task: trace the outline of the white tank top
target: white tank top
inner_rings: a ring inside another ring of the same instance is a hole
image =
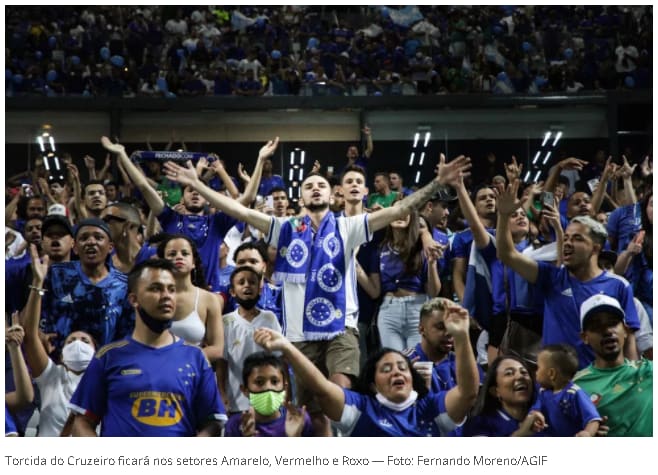
[[[197,345],[200,345],[204,338],[206,330],[205,326],[198,312],[198,305],[200,293],[200,289],[197,287],[194,308],[192,312],[182,319],[173,321],[171,328],[171,332],[175,335],[189,343]]]

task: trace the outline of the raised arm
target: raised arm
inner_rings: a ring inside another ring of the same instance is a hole
[[[470,318],[467,310],[456,305],[451,305],[445,310],[446,314],[444,320],[446,329],[454,339],[456,370],[456,386],[449,390],[445,399],[446,410],[451,419],[458,423],[464,420],[476,401],[479,387],[479,373],[470,341],[469,332]]]
[[[145,176],[129,158],[126,153],[124,146],[118,143],[113,143],[106,137],[102,137],[101,142],[104,148],[110,152],[118,155],[118,160],[124,168],[129,177],[138,188],[144,197],[145,201],[157,217],[164,211],[165,204],[163,200],[154,188],[148,182]]]
[[[32,282],[27,302],[21,314],[21,318],[22,324],[25,330],[25,356],[33,377],[37,377],[41,375],[48,365],[49,356],[40,338],[39,331],[39,322],[41,313],[42,299],[42,292],[38,289],[43,289],[49,261],[47,255],[40,259],[35,246],[31,244],[30,249],[32,276]]]
[[[548,192],[553,192],[558,182],[558,178],[563,170],[575,169],[576,170],[581,170],[589,162],[572,157],[570,157],[557,163],[555,167],[553,167],[544,185],[544,190]]]
[[[345,403],[345,396],[341,387],[327,379],[313,363],[290,342],[277,332],[266,328],[259,328],[254,333],[254,341],[268,351],[281,351],[293,368],[296,375],[302,379],[305,385],[317,398],[322,410],[331,420],[340,421]]]
[[[424,187],[403,199],[395,206],[381,209],[367,215],[369,228],[373,232],[383,228],[392,222],[405,216],[410,213],[412,209],[417,209],[429,200],[432,195],[441,187],[461,176],[462,178],[471,174],[467,171],[471,168],[470,158],[460,156],[453,160],[449,163],[445,164],[445,157],[442,153],[440,157],[437,177]]]
[[[535,283],[538,276],[538,263],[517,251],[514,245],[511,233],[509,229],[509,218],[512,213],[522,206],[522,202],[517,197],[519,183],[518,179],[511,184],[505,189],[501,184],[496,189],[498,198],[497,199],[498,218],[497,219],[497,258],[531,283]]]
[[[29,405],[34,399],[34,391],[31,378],[21,351],[21,347],[24,337],[24,330],[19,323],[18,312],[13,312],[11,319],[11,326],[7,327],[5,319],[5,340],[7,349],[10,357],[15,390],[6,394],[5,399],[6,405],[13,411],[19,410]]]
[[[198,191],[212,206],[241,221],[245,221],[264,233],[268,233],[273,218],[257,211],[247,208],[235,200],[213,190],[203,183],[199,178],[192,164],[188,160],[186,168],[172,162],[166,162],[164,166],[164,172],[168,179],[175,181],[184,186],[189,186]]]
[[[473,239],[477,249],[484,249],[489,243],[491,237],[486,230],[478,215],[475,207],[464,184],[462,177],[456,177],[455,180],[449,183],[456,190],[459,204],[463,217],[466,219],[473,234]]]
[[[234,199],[238,199],[240,196],[239,190],[229,175],[224,167],[222,160],[221,161],[218,156],[209,166],[220,179],[223,183],[230,196]]]
[[[615,177],[616,165],[611,162],[612,158],[609,157],[605,165],[604,170],[597,188],[593,191],[591,201],[591,210],[592,216],[595,216],[598,212],[602,204],[605,195],[608,182]]]
[[[206,326],[205,345],[203,351],[207,358],[211,363],[215,363],[223,357],[224,349],[224,329],[222,317],[223,311],[223,300],[221,296],[204,291],[203,294],[207,304],[207,308],[205,324]]]
[[[263,167],[265,160],[271,157],[274,153],[279,143],[279,137],[275,137],[275,139],[267,142],[259,151],[259,153],[255,167],[251,177],[246,184],[245,189],[245,193],[241,196],[239,200],[241,204],[248,206],[255,200],[261,180]]]
[[[618,173],[621,178],[622,178],[624,187],[623,201],[623,205],[633,205],[638,201],[637,197],[632,181],[632,176],[635,169],[637,165],[630,166],[625,156],[622,156],[624,161],[623,165],[619,168]]]
[[[83,219],[88,217],[88,213],[82,199],[82,185],[81,187],[79,172],[77,166],[73,164],[68,164],[67,168],[69,171],[69,175],[73,184],[73,200],[74,208],[76,215],[79,219]]]
[[[364,156],[369,159],[374,149],[372,138],[371,130],[369,126],[365,126],[362,131],[364,134],[366,138],[366,146],[364,152]]]

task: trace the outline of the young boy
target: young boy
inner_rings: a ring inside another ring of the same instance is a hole
[[[310,418],[304,408],[300,409],[285,401],[287,387],[285,366],[280,358],[272,354],[260,351],[252,354],[245,359],[242,373],[243,379],[242,391],[251,404],[250,408],[242,413],[231,416],[225,428],[225,436],[232,437],[258,436],[263,437],[287,437],[312,436],[313,432]]]
[[[223,316],[224,330],[224,359],[218,369],[220,389],[230,414],[249,410],[250,406],[249,399],[241,391],[243,364],[248,356],[260,350],[253,340],[253,334],[256,328],[266,327],[278,331],[282,331],[275,315],[270,311],[262,310],[256,306],[259,301],[262,275],[251,266],[238,266],[231,275],[231,286],[229,292],[238,305],[236,310]]]
[[[554,344],[545,346],[538,354],[536,380],[541,387],[537,400],[531,410],[541,413],[540,420],[544,428],[540,435],[557,437],[586,436],[595,436],[602,420],[596,408],[586,393],[571,381],[578,368],[578,357],[574,348],[566,344]]]

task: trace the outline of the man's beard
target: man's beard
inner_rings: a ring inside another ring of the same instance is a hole
[[[325,202],[326,203],[316,204],[311,204],[305,205],[306,209],[311,212],[313,212],[313,213],[327,210],[329,207],[329,203]]]

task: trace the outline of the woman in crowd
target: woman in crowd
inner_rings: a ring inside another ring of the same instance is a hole
[[[385,347],[368,359],[355,391],[344,389],[329,380],[290,342],[281,335],[269,329],[257,329],[253,339],[268,351],[280,351],[292,366],[297,376],[301,378],[317,398],[322,410],[338,427],[344,436],[426,436],[432,433],[446,435],[461,424],[475,401],[479,384],[479,376],[469,337],[469,315],[465,309],[456,305],[449,307],[445,320],[445,326],[454,338],[457,370],[457,385],[450,390],[429,393],[422,377],[411,365],[409,360],[398,351]]]
[[[224,341],[222,315],[223,305],[221,298],[204,289],[206,285],[202,264],[195,244],[186,236],[177,234],[165,237],[159,244],[157,252],[158,256],[173,262],[176,269],[176,310],[171,330],[175,335],[190,343],[201,346],[209,361],[213,363],[220,359],[223,354]]]
[[[386,229],[380,252],[380,271],[383,300],[379,308],[378,325],[382,346],[400,351],[406,348],[413,347],[420,342],[420,336],[418,331],[420,308],[426,300],[437,296],[441,288],[435,257],[428,259],[424,256],[420,236],[420,224],[418,212],[414,210],[405,218],[392,222]]]

